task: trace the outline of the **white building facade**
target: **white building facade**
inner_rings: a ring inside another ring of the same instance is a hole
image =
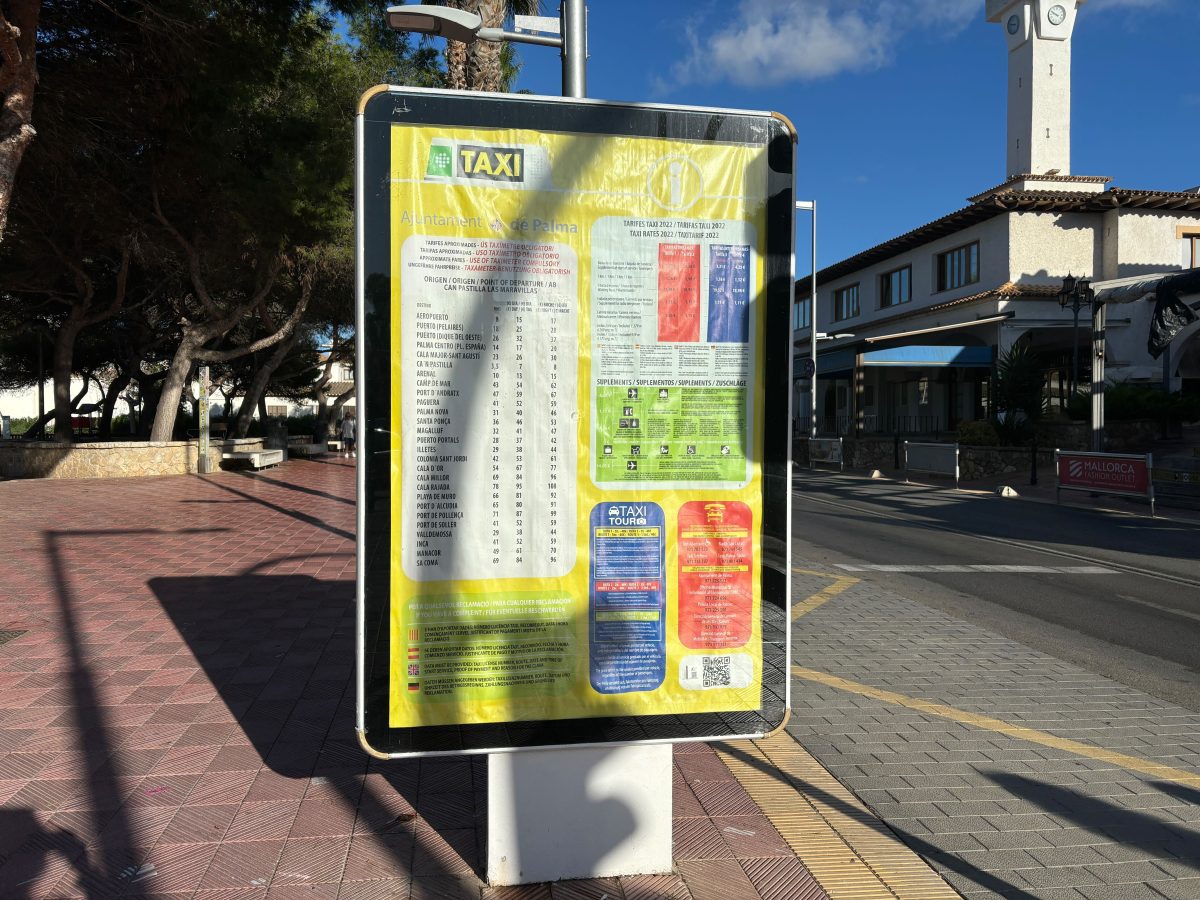
[[[1046,370],[1050,404],[1066,403],[1076,340],[1084,369],[1090,356],[1090,314],[1085,307],[1076,331],[1070,309],[1062,310],[1056,297],[1066,275],[1098,281],[1200,267],[1200,190],[1165,191],[1111,187],[1109,178],[1070,175],[1070,41],[1077,8],[1087,0],[988,0],[988,20],[1003,25],[1009,49],[1008,162],[1011,177],[969,200],[968,206],[817,272],[817,334],[846,335],[820,343],[818,352],[817,427],[831,433],[932,433],[953,430],[960,421],[987,418],[994,361],[1020,340],[1027,344]],[[1145,302],[1109,311],[1106,370],[1110,380],[1164,383],[1172,390],[1200,391],[1200,325],[1189,326],[1162,360],[1152,360],[1145,347],[1153,305]],[[793,321],[798,377],[808,355],[811,278],[798,281]],[[796,377],[797,430],[808,432],[808,380]]]

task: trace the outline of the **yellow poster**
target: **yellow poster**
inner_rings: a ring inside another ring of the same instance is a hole
[[[766,147],[644,138],[405,125],[392,127],[390,200],[391,445],[391,680],[389,720],[392,727],[753,710],[762,706],[761,585],[764,297],[767,173]]]

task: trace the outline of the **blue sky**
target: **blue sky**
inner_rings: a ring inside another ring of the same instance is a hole
[[[595,98],[773,110],[786,114],[798,128],[798,197],[816,199],[819,208],[818,265],[823,267],[966,205],[966,198],[1004,180],[1006,50],[1002,27],[984,21],[984,0],[727,0],[723,3],[674,0],[590,0],[589,94]],[[1074,37],[1072,173],[1111,176],[1116,187],[1182,190],[1200,185],[1200,74],[1196,66],[1200,0],[1090,0],[1082,9]],[[561,66],[556,49],[523,46],[520,88],[557,95],[561,87]],[[798,218],[799,272],[807,271],[808,220]],[[542,0],[543,11],[557,15],[557,0]]]

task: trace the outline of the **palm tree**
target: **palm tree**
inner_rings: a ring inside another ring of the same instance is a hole
[[[479,41],[469,46],[458,41],[447,41],[445,53],[447,73],[447,86],[453,89],[497,92],[507,89],[519,70],[510,46],[491,42]],[[514,15],[530,15],[539,12],[540,0],[440,0],[441,5],[478,13],[482,18],[483,27],[500,28],[506,19]]]

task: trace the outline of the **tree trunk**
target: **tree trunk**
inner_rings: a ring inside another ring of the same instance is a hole
[[[107,440],[111,437],[112,429],[112,419],[120,393],[128,386],[132,379],[129,374],[121,373],[110,385],[104,396],[99,434],[102,439]]]
[[[42,0],[8,0],[0,9],[0,242],[4,236],[16,175],[24,154],[36,134],[31,122],[37,74],[35,52],[37,28]]]
[[[71,413],[74,406],[71,401],[70,389],[73,366],[73,354],[75,342],[83,325],[82,317],[77,306],[72,308],[71,312],[60,328],[56,336],[52,364],[55,430],[54,439],[59,442],[72,443],[73,433],[71,425]],[[86,378],[83,391],[85,395],[89,386]]]
[[[468,64],[468,86],[470,90],[496,92],[501,88],[500,43],[486,41],[478,41],[471,46]],[[482,18],[482,27],[487,28],[500,28],[503,23],[505,8],[504,0],[478,0],[478,11]]]
[[[154,420],[150,435],[151,442],[166,442],[172,439],[177,414],[187,380],[193,366],[194,355],[204,341],[197,335],[186,331],[175,353],[158,398]]]
[[[354,385],[338,397],[334,401],[330,414],[329,423],[329,436],[325,440],[335,436],[332,432],[332,423],[336,422],[341,416],[341,411],[348,401],[354,398],[356,394],[356,385]],[[362,424],[361,419],[358,424],[361,430]],[[360,433],[359,438],[363,437]]]
[[[242,438],[247,436],[251,420],[250,411],[254,405],[265,402],[265,392],[271,378],[288,353],[294,348],[299,336],[299,331],[294,329],[290,336],[278,344],[270,356],[256,371],[247,388],[235,429],[235,437]]]
[[[467,89],[467,73],[468,45],[462,42],[447,40],[444,52],[447,75],[447,87],[452,89],[463,90]],[[445,0],[444,5],[453,9],[466,9],[470,5],[464,0]]]

